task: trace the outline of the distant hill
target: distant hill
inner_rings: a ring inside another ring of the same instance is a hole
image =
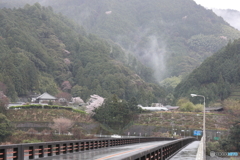
[[[7,7],[14,7],[23,6],[27,3],[33,4],[37,1],[44,6],[51,6],[57,13],[59,12],[69,17],[84,27],[89,33],[93,33],[107,39],[111,40],[133,54],[144,64],[151,68],[155,71],[155,78],[161,80],[168,77],[188,74],[205,59],[227,44],[230,39],[235,39],[240,38],[240,32],[232,27],[210,10],[207,10],[201,6],[196,4],[193,0],[150,0],[146,1],[138,0],[133,0],[129,1],[125,0],[63,0],[2,0],[1,5]]]
[[[222,18],[232,26],[237,29],[240,30],[240,20],[239,22],[240,16],[240,12],[236,10],[232,10],[228,9],[227,10],[221,9],[212,9],[214,13],[215,13],[219,16],[224,17]]]
[[[152,72],[131,55],[123,51],[120,46],[110,41],[104,40],[92,34],[87,34],[84,29],[62,15],[54,13],[52,7],[43,7],[37,3],[33,5],[25,5],[24,8],[0,9],[0,61],[0,83],[0,89],[4,91],[13,101],[18,97],[27,96],[34,92],[40,93],[47,92],[54,95],[60,92],[66,92],[70,93],[74,96],[79,96],[86,101],[90,95],[95,94],[105,97],[115,94],[121,98],[127,100],[133,97],[139,98],[139,103],[146,103],[159,100],[165,97],[165,90],[155,84],[146,82],[154,82]]]
[[[85,27],[88,32],[97,34],[104,38],[110,39],[119,44],[126,50],[131,52],[144,64],[151,68],[155,71],[155,77],[159,80],[172,76],[185,75],[189,73],[205,59],[227,44],[230,39],[235,39],[240,38],[240,32],[229,25],[222,18],[217,16],[211,10],[207,10],[201,6],[196,4],[193,0],[150,0],[146,1],[138,0],[133,0],[129,1],[125,0],[105,0],[101,1],[97,0],[72,0],[70,1],[60,0],[41,1],[40,4],[52,6],[56,11],[68,16],[78,23]]]
[[[208,102],[218,100],[218,99],[223,100],[231,96],[231,98],[239,98],[239,90],[240,68],[239,64],[240,60],[240,38],[230,43],[212,56],[208,58],[197,68],[178,85],[175,89],[175,95],[177,98],[182,97],[189,97],[191,93],[198,94],[206,96]]]

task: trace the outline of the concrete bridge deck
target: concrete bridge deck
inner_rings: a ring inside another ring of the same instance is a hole
[[[195,160],[197,155],[198,148],[200,143],[200,141],[195,141],[191,143],[184,148],[174,156],[169,160]]]

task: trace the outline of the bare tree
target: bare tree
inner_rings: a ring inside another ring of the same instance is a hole
[[[64,81],[61,85],[62,90],[65,91],[71,90],[72,86],[70,82],[68,81]]]
[[[58,130],[60,136],[61,133],[66,133],[68,130],[69,129],[74,125],[74,122],[72,120],[65,118],[58,118],[53,120],[54,122],[54,123],[49,125],[50,128],[54,130]]]
[[[7,97],[2,90],[1,92],[0,90],[0,113],[4,113],[5,114],[9,103],[9,99]]]
[[[4,92],[3,93],[3,94],[7,94],[6,93],[7,88],[5,84],[0,81],[0,91]]]

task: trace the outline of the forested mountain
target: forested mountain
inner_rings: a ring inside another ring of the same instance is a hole
[[[201,6],[196,4],[193,0],[151,0],[147,1],[135,0],[128,1],[124,0],[50,0],[2,0],[0,3],[0,8],[7,8],[11,7],[13,11],[18,11],[25,10],[29,7],[26,3],[32,4],[38,2],[52,12],[62,13],[54,16],[60,18],[57,22],[53,22],[50,27],[44,20],[48,22],[55,18],[48,17],[41,13],[37,18],[32,15],[25,15],[21,18],[17,17],[21,22],[17,22],[17,25],[36,19],[40,17],[41,23],[30,22],[34,25],[24,31],[34,31],[37,25],[37,34],[30,39],[30,44],[40,41],[32,39],[38,34],[41,33],[43,37],[47,36],[47,38],[42,38],[41,44],[35,45],[42,50],[46,50],[42,56],[43,51],[38,53],[38,60],[33,61],[35,67],[48,68],[41,70],[41,77],[46,77],[36,82],[43,92],[48,85],[41,85],[46,81],[56,82],[53,87],[47,87],[56,92],[58,87],[73,93],[78,91],[87,95],[94,92],[94,88],[98,88],[98,92],[105,96],[108,93],[115,93],[121,98],[129,99],[132,95],[140,97],[138,90],[143,90],[138,87],[132,88],[127,86],[132,84],[127,82],[116,73],[113,66],[121,67],[121,73],[126,73],[125,69],[134,73],[128,73],[135,79],[139,79],[139,83],[133,84],[141,84],[145,81],[150,82],[154,82],[152,71],[144,66],[147,66],[154,70],[154,75],[157,80],[161,80],[167,77],[185,75],[189,73],[205,59],[210,56],[228,43],[232,39],[236,39],[240,37],[240,32],[232,27],[210,10],[207,10]],[[66,20],[61,14],[67,16],[77,23],[83,26],[85,29],[77,27],[70,20]],[[149,89],[144,97],[150,94],[156,101],[156,92],[146,87],[144,87]],[[113,84],[104,81],[111,79],[119,85],[116,89]],[[109,65],[114,71],[110,72],[113,77],[107,77]],[[58,47],[58,50],[53,49],[55,54],[49,54],[52,50],[51,45]],[[91,52],[100,52],[105,54],[105,56],[101,54],[97,56]],[[102,65],[106,56],[108,66]],[[24,95],[27,93],[19,94],[21,89],[16,89],[18,95]],[[107,40],[102,40],[91,33],[93,33]],[[23,9],[17,9],[14,9],[20,7],[26,6]],[[15,16],[19,16],[18,13],[11,13]],[[74,88],[70,90],[66,89],[70,86]],[[18,57],[14,56],[15,61],[18,61]],[[3,9],[4,13],[10,9]],[[23,32],[25,36],[31,34]],[[79,52],[83,53],[79,59]],[[124,87],[120,87],[120,84],[124,84]],[[85,54],[86,50],[91,53]],[[44,61],[49,59],[49,63]],[[65,59],[64,63],[60,60]],[[88,86],[91,84],[96,87]],[[32,14],[30,11],[26,14]],[[91,58],[87,56],[92,54]],[[54,57],[54,63],[51,61]],[[78,60],[82,62],[79,65]],[[161,89],[154,85],[155,88]]]
[[[129,1],[125,0],[47,0],[49,1],[38,0],[43,5],[52,6],[54,10],[68,16],[78,23],[84,26],[88,32],[97,34],[105,38],[110,39],[132,53],[146,65],[155,70],[155,77],[159,80],[172,76],[176,76],[186,74],[192,71],[195,67],[200,65],[203,60],[227,44],[230,39],[236,39],[240,37],[240,32],[232,27],[221,18],[215,15],[211,10],[207,10],[201,6],[196,4],[193,0],[150,0],[146,1],[138,0],[133,0]],[[28,0],[22,0],[26,3]],[[12,1],[4,3],[10,3]]]
[[[175,95],[177,98],[182,97],[189,97],[190,93],[198,94],[206,96],[208,102],[220,99],[223,100],[229,97],[231,92],[231,88],[235,88],[240,85],[239,81],[240,77],[240,64],[239,66],[240,58],[240,39],[230,42],[227,46],[223,48],[212,56],[206,59],[201,65],[201,66],[196,69],[186,78],[175,88]]]
[[[26,96],[34,92],[41,93],[46,91],[54,95],[61,91],[70,93],[74,96],[80,96],[85,100],[92,94],[97,94],[103,97],[107,97],[112,94],[116,94],[120,98],[128,100],[132,97],[138,98],[140,102],[144,104],[156,101],[165,97],[165,91],[160,87],[154,84],[147,83],[143,80],[153,81],[151,70],[147,68],[138,61],[132,56],[123,51],[120,46],[110,41],[103,40],[92,34],[87,34],[84,29],[75,24],[70,20],[59,14],[54,14],[52,7],[43,7],[37,3],[32,6],[26,5],[22,8],[17,8],[10,9],[4,8],[0,10],[0,80],[1,88],[13,101],[18,97]]]
[[[138,0],[133,0],[129,1],[125,0],[47,0],[2,0],[2,6],[7,7],[13,7],[22,6],[28,3],[33,3],[37,1],[41,4],[47,6],[52,6],[55,11],[63,14],[69,17],[84,27],[88,32],[97,34],[104,38],[110,39],[134,55],[144,64],[152,68],[155,72],[155,78],[161,80],[167,77],[183,75],[189,73],[205,59],[227,44],[230,39],[236,39],[240,37],[240,32],[232,27],[221,18],[217,16],[211,10],[207,10],[203,7],[197,4],[192,0],[150,0],[146,1]]]

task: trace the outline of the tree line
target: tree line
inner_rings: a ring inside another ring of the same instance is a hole
[[[0,65],[0,80],[6,87],[5,93],[12,101],[16,101],[18,97],[25,97],[34,93],[41,93],[46,92],[55,95],[63,91],[71,94],[74,96],[80,96],[85,102],[91,94],[97,94],[103,97],[108,97],[114,94],[123,99],[129,100],[132,97],[136,97],[141,100],[142,105],[154,102],[158,102],[165,97],[165,90],[157,84],[153,77],[153,71],[142,64],[132,55],[127,53],[118,45],[110,41],[102,39],[95,35],[87,33],[82,27],[60,14],[55,14],[52,8],[42,6],[38,3],[32,5],[26,5],[22,8],[17,8],[10,9],[4,8],[0,10],[0,45],[1,49],[0,54],[0,59],[2,63]]]
[[[197,93],[195,94],[205,95],[207,99],[207,102],[215,101],[219,99],[223,101],[224,99],[228,98],[231,92],[232,88],[239,86],[240,72],[239,62],[240,60],[240,54],[239,50],[240,44],[240,39],[230,42],[229,41],[228,45],[217,52],[211,57],[207,58],[203,63],[184,79],[182,81],[175,89],[175,98],[184,97],[189,97],[191,93]]]

